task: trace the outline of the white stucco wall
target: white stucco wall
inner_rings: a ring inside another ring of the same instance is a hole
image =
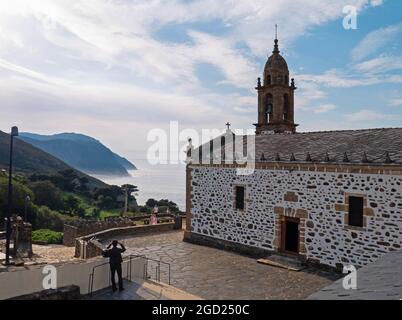
[[[44,266],[34,266],[27,270],[18,270],[7,272],[0,272],[0,299],[6,299],[36,292],[44,290],[43,285],[43,280],[46,275],[42,273]],[[88,262],[80,263],[68,263],[56,266],[57,272],[57,288],[72,285],[76,285],[80,287],[81,294],[88,294],[89,275],[92,271],[93,267],[108,261],[105,259],[96,259]],[[105,288],[109,286],[109,265],[107,264],[96,269],[94,277],[93,292]],[[144,268],[146,260],[142,258],[132,258],[131,278],[142,278],[144,273]],[[127,268],[128,264],[125,260],[123,264],[123,276],[127,276]]]
[[[335,267],[337,263],[350,264],[361,266],[376,260],[383,254],[391,250],[400,250],[402,243],[402,175],[384,175],[296,171],[259,169],[249,176],[236,176],[236,169],[204,166],[191,166],[192,190],[192,232],[220,239],[275,251],[274,241],[275,237],[275,219],[274,206],[307,210],[308,216],[305,222],[305,237],[306,257],[316,259],[323,264]],[[367,204],[374,215],[367,218],[366,228],[352,230],[345,223],[345,213],[335,210],[335,204],[344,204],[346,193],[364,194],[367,198]],[[237,184],[246,186],[246,207],[244,212],[234,210],[234,188]],[[287,191],[295,192],[298,196],[298,202],[284,202],[284,196]]]

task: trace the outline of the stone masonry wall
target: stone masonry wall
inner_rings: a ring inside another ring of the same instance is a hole
[[[132,219],[124,218],[115,218],[113,219],[108,219],[104,221],[79,221],[74,224],[65,224],[63,232],[63,245],[68,246],[75,246],[75,239],[82,236],[113,228],[126,227],[135,225]]]
[[[145,234],[167,232],[172,230],[181,229],[182,227],[181,223],[175,222],[169,222],[167,223],[159,223],[155,225],[144,225],[127,227],[117,228],[101,231],[93,234],[78,238],[75,241],[75,257],[89,259],[101,255],[103,250],[108,243],[105,242],[111,240],[111,239],[130,236],[140,236]],[[182,221],[181,216],[176,219],[180,222]]]
[[[106,230],[117,228],[121,228],[126,227],[135,226],[137,221],[149,221],[151,215],[142,215],[144,216],[126,217],[109,217],[102,221],[98,220],[93,221],[89,220],[81,220],[74,223],[65,224],[63,232],[63,245],[68,246],[75,246],[75,242],[76,238],[95,233]],[[163,213],[159,213],[158,216],[158,220],[164,220],[165,223],[167,219],[168,220],[175,220],[175,215]]]
[[[376,174],[311,171],[258,169],[250,176],[237,176],[235,168],[227,167],[190,165],[191,178],[190,199],[191,232],[223,240],[273,251],[280,250],[280,221],[285,216],[300,217],[300,254],[310,261],[338,268],[343,264],[352,264],[356,266],[362,266],[374,261],[387,252],[400,249],[402,244],[402,174]],[[364,196],[364,226],[360,228],[348,226],[348,199],[350,195]],[[245,211],[235,210],[235,186],[245,186],[246,190]]]

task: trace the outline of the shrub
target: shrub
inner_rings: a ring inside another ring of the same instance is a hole
[[[32,236],[32,240],[35,241],[45,242],[49,244],[61,244],[63,240],[63,233],[61,232],[57,232],[47,229],[39,229],[41,230],[37,230],[33,231]]]
[[[36,216],[35,226],[34,224],[35,229],[49,229],[55,231],[62,231],[65,223],[75,220],[77,220],[77,218],[70,217],[51,210],[44,206],[38,208]]]

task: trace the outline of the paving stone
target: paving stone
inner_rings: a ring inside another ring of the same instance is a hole
[[[258,264],[255,259],[229,252],[216,249],[187,243],[182,241],[183,237],[183,231],[173,231],[166,233],[119,239],[123,241],[127,248],[127,255],[132,254],[144,255],[150,258],[167,262],[171,264],[171,285],[192,294],[197,295],[205,299],[302,299],[335,281],[340,276],[309,268],[300,272],[290,272],[284,269]],[[166,282],[168,276],[167,269],[161,269],[161,281]]]

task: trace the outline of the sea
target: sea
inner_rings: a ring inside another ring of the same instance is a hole
[[[118,176],[95,175],[93,176],[108,184],[120,186],[126,184],[131,184],[137,186],[139,190],[138,192],[134,194],[139,205],[144,205],[147,200],[151,198],[158,200],[167,199],[176,203],[183,212],[185,209],[185,191],[186,193],[185,183],[186,173],[184,164],[171,164],[161,165],[163,164],[153,165],[146,160],[136,160],[135,163],[137,170],[130,170],[129,172],[130,176],[116,177]]]

